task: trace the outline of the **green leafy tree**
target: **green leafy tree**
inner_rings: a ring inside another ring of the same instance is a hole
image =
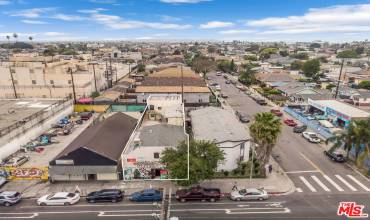
[[[281,51],[279,51],[279,54],[284,57],[287,57],[289,54],[289,52],[285,50]]]
[[[313,59],[305,62],[302,67],[302,70],[305,76],[308,77],[314,78],[319,72],[320,70],[320,63],[318,59]]]
[[[365,48],[363,47],[357,47],[355,50],[355,51],[358,56],[364,53],[365,52]]]
[[[192,62],[192,69],[197,73],[202,73],[204,78],[205,78],[207,73],[213,69],[214,69],[216,65],[213,59],[210,58],[202,55],[197,54],[193,59]]]
[[[329,142],[333,143],[333,145],[330,149],[329,151],[332,152],[339,148],[343,147],[346,150],[347,154],[347,160],[349,157],[349,153],[354,145],[358,142],[358,139],[356,135],[355,127],[353,123],[352,123],[348,126],[347,130],[337,134],[336,135],[331,137],[326,140],[326,144],[331,143]]]
[[[366,81],[361,81],[358,86],[360,88],[365,89],[369,89],[370,91],[370,81],[364,80]]]
[[[339,52],[337,55],[338,58],[358,58],[358,55],[355,50],[344,50],[346,51]]]
[[[258,60],[256,55],[245,55],[244,58],[245,60],[256,61]]]
[[[302,60],[306,60],[309,59],[308,54],[306,53],[299,53],[295,54],[292,54],[290,57]]]
[[[303,62],[298,60],[296,60],[292,62],[290,66],[290,69],[293,70],[301,70],[303,66]]]
[[[255,120],[250,126],[250,132],[254,143],[259,144],[256,148],[256,158],[259,164],[260,164],[259,168],[259,172],[262,177],[266,177],[266,172],[265,167],[268,163],[273,149],[282,130],[282,124],[280,119],[273,114],[269,112],[262,112],[264,113],[259,113],[255,115]]]
[[[145,65],[143,63],[139,63],[137,68],[139,73],[141,72],[145,72]]]
[[[241,72],[238,80],[245,85],[249,86],[256,83],[257,81],[255,74],[257,73],[253,70],[252,71],[253,66],[249,65],[243,65],[242,68],[243,68]]]
[[[189,174],[189,180],[181,180],[176,182],[180,185],[185,186],[196,184],[204,180],[212,179],[216,172],[218,166],[224,159],[224,153],[214,142],[204,141],[198,141],[192,140],[189,144],[190,159],[189,163],[190,167]],[[185,142],[181,142],[176,148],[168,148],[164,151],[161,159],[162,163],[166,165],[170,172],[169,174],[171,178],[176,179],[187,179],[188,165],[188,147]]]

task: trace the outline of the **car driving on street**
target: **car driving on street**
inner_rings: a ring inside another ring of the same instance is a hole
[[[62,205],[68,206],[66,205],[72,205],[78,203],[80,199],[80,195],[78,193],[60,192],[56,192],[58,193],[50,194],[43,196],[37,200],[37,204],[41,206],[45,206]]]
[[[312,132],[303,132],[302,135],[305,139],[312,143],[320,143],[321,141],[321,140],[317,135],[316,133]]]
[[[103,190],[92,192],[87,195],[86,200],[86,201],[90,203],[101,202],[113,202],[113,203],[117,202],[122,201],[123,197],[123,193],[121,190],[117,189],[103,189]]]
[[[335,162],[342,163],[344,163],[346,161],[344,156],[343,154],[329,151],[324,151],[324,154],[331,160]]]
[[[264,200],[268,199],[268,194],[264,189],[250,188],[249,189],[245,189],[234,191],[231,194],[230,199],[235,201],[248,200]]]
[[[235,113],[238,118],[240,122],[244,123],[248,123],[250,122],[250,118],[248,114],[237,111]]]

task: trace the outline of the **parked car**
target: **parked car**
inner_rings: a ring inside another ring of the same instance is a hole
[[[217,72],[216,75],[217,76],[222,76],[222,73],[221,72]]]
[[[211,188],[195,187],[191,187],[193,188],[177,190],[176,193],[176,199],[181,202],[192,201],[209,201],[214,202],[220,199],[221,196],[220,189],[216,188]]]
[[[229,81],[232,83],[230,84],[236,85],[237,82],[234,80]],[[239,89],[240,89],[240,88],[239,87]]]
[[[297,126],[297,124],[294,120],[290,119],[285,119],[284,122],[286,125],[293,127]]]
[[[212,83],[209,85],[214,87],[220,85],[217,83]]]
[[[307,140],[312,143],[320,143],[321,141],[321,140],[317,135],[316,133],[312,132],[302,132],[302,136]]]
[[[256,102],[260,105],[267,105],[267,102],[263,99],[257,99]]]
[[[209,77],[206,77],[207,80],[211,80],[211,77],[207,76]]]
[[[235,113],[238,118],[240,122],[244,123],[248,123],[250,122],[250,118],[249,115],[238,111],[235,112]]]
[[[90,119],[92,116],[93,115],[92,112],[82,112],[78,115],[80,115],[81,120],[85,120],[85,121]]]
[[[217,91],[221,91],[221,89],[220,85],[216,85],[218,86],[215,86],[215,90]]]
[[[231,194],[230,199],[235,201],[248,200],[265,200],[269,198],[268,194],[264,189],[250,188],[248,189],[244,189],[237,191],[233,191]]]
[[[327,151],[324,151],[324,153],[327,157],[333,161],[340,163],[342,163],[346,161],[346,160],[343,154]]]
[[[78,203],[80,199],[80,195],[77,193],[62,192],[58,192],[54,194],[49,194],[41,197],[37,200],[37,204],[41,206],[52,205],[63,205],[67,206],[68,205],[72,205]]]
[[[245,87],[241,85],[238,85],[235,87],[242,91],[246,91],[246,88]]]
[[[293,128],[293,132],[296,133],[300,133],[304,132],[307,128],[307,126],[306,125],[302,125],[300,126],[296,126]]]
[[[5,166],[13,167],[17,167],[22,165],[28,161],[29,160],[29,156],[16,156],[18,157],[14,157],[8,160],[4,165]]]
[[[222,93],[218,95],[220,96],[218,97],[224,98],[228,98],[228,95]]]
[[[283,116],[283,113],[278,109],[272,109],[269,111],[279,117]]]
[[[158,201],[162,201],[163,196],[163,192],[155,189],[146,189],[139,192],[136,192],[132,194],[130,199],[131,201],[142,202],[150,201],[151,202]]]
[[[90,203],[101,202],[113,202],[113,203],[117,202],[122,201],[123,197],[123,193],[121,190],[117,189],[104,189],[102,190],[89,193],[86,197],[86,201]]]
[[[226,80],[225,82],[226,84],[230,84],[232,82],[230,80]]]
[[[13,191],[0,191],[0,205],[2,205],[8,207],[18,203],[21,199],[21,194],[19,192]]]
[[[226,79],[228,79],[228,76],[225,74],[222,76]]]

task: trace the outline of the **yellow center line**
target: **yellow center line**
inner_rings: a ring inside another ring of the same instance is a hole
[[[323,171],[313,162],[306,156],[302,153],[300,151],[300,155],[308,162],[316,169],[323,175],[325,175]]]

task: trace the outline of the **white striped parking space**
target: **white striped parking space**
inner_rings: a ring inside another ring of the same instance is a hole
[[[322,182],[315,176],[311,176],[312,179],[324,190],[328,192],[332,191]]]
[[[307,180],[307,179],[302,176],[299,177],[301,180],[307,187],[308,188],[313,192],[317,192],[317,191]]]
[[[370,191],[370,189],[368,188],[354,177],[351,175],[347,175],[348,179],[349,178],[363,189],[366,191]]]
[[[341,187],[330,178],[330,177],[326,175],[322,176],[331,184],[339,191],[342,192],[345,190]]]
[[[340,175],[336,175],[334,176],[338,179],[344,184],[351,190],[354,191],[359,191],[354,187],[342,177]]]

